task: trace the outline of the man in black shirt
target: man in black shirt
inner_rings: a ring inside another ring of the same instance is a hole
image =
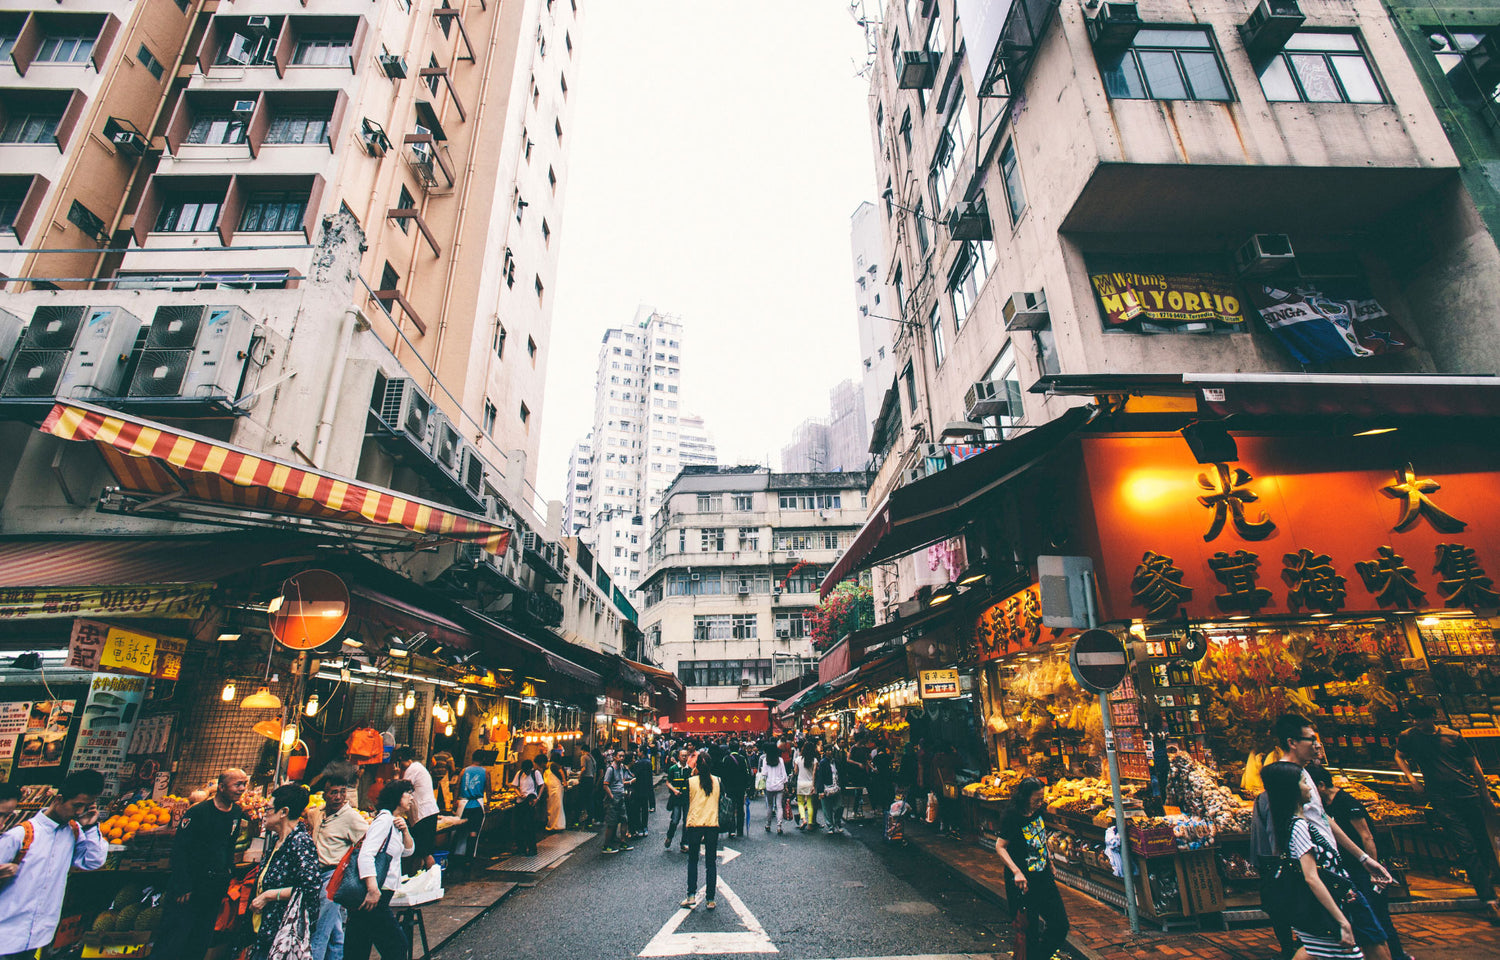
[[[642,747],[639,753],[633,752],[629,755],[630,761],[630,770],[634,778],[630,786],[629,795],[629,815],[631,835],[644,837],[648,836],[649,814],[654,798],[654,772],[649,758]]]
[[[227,769],[219,776],[214,796],[191,807],[184,813],[175,836],[170,859],[171,873],[164,899],[167,907],[155,948],[162,956],[187,960],[201,960],[209,946],[215,920],[230,883],[235,841],[245,820],[245,814],[238,802],[248,786],[249,778],[241,769]]]
[[[1001,821],[996,851],[1006,868],[1006,900],[1012,912],[1027,911],[1023,920],[1017,916],[1018,933],[1024,932],[1026,957],[1050,958],[1065,944],[1069,929],[1069,921],[1051,868],[1043,812],[1046,803],[1044,786],[1038,778],[1026,777],[1014,789],[1010,808]]]
[[[1436,724],[1436,712],[1431,704],[1419,700],[1408,707],[1408,714],[1415,723],[1398,737],[1395,758],[1408,782],[1430,804],[1432,824],[1441,829],[1454,845],[1479,898],[1488,904],[1487,911],[1492,922],[1500,922],[1500,909],[1491,877],[1496,865],[1494,850],[1485,821],[1485,808],[1490,802],[1483,772],[1473,751],[1456,729]],[[1418,781],[1411,768],[1414,762],[1422,775],[1422,782]]]

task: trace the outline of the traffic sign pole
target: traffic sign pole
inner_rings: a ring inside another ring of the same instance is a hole
[[[1120,785],[1120,778],[1113,726],[1108,692],[1100,692],[1098,696],[1101,711],[1108,773],[1110,781],[1117,836],[1119,840],[1127,916],[1131,932],[1138,935],[1140,926],[1132,864]],[[1089,627],[1092,631],[1098,626],[1094,585],[1092,576],[1083,575]]]

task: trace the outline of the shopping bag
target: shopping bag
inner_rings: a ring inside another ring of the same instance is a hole
[[[936,793],[929,793],[927,802],[925,819],[927,823],[937,823],[939,812],[939,805]]]
[[[1013,937],[1012,960],[1027,960],[1027,929],[1029,924],[1028,913],[1025,907],[1021,907],[1016,912],[1012,922]]]

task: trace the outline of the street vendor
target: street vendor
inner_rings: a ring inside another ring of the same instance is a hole
[[[230,768],[219,775],[213,796],[190,807],[181,818],[171,851],[171,873],[165,896],[166,909],[154,951],[177,960],[201,960],[209,946],[215,920],[230,884],[235,842],[247,816],[238,802],[248,788],[249,777],[242,769]]]
[[[70,868],[93,871],[103,866],[108,849],[97,825],[99,818],[97,800],[104,787],[103,777],[95,770],[79,770],[65,777],[51,803],[29,820],[0,835],[0,958],[32,957],[37,949],[52,943],[60,917],[64,893]]]

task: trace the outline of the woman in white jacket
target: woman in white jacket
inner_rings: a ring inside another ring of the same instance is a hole
[[[367,890],[366,897],[358,909],[349,911],[345,936],[345,960],[368,960],[373,945],[383,960],[406,960],[407,939],[390,906],[391,897],[401,883],[401,859],[413,853],[415,846],[406,821],[416,809],[412,782],[394,779],[383,787],[377,801],[377,812],[360,844],[357,860],[358,873]],[[383,851],[391,856],[383,877],[377,877],[376,855]]]
[[[780,751],[774,742],[768,742],[760,762],[757,777],[764,777],[765,782],[764,787],[767,805],[767,818],[765,829],[769,833],[774,818],[777,834],[783,833],[782,802],[788,779],[788,773]]]

